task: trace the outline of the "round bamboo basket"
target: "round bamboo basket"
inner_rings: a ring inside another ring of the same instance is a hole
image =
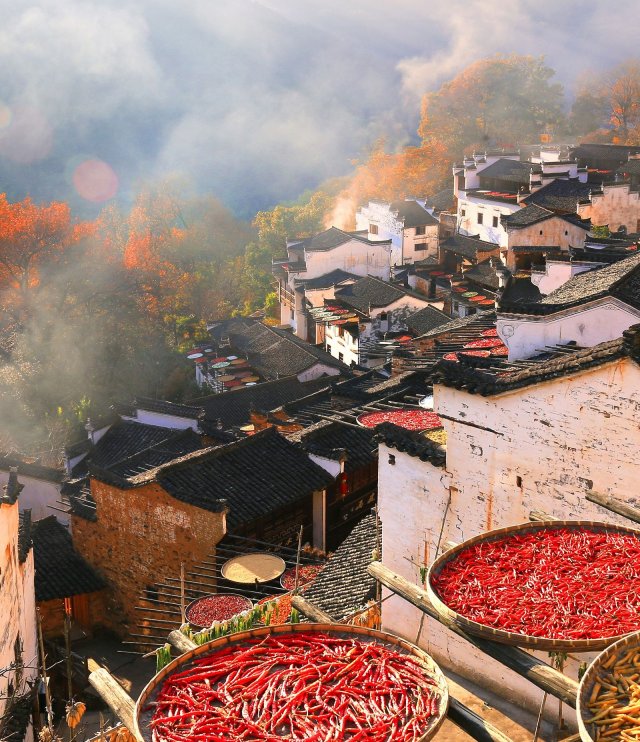
[[[232,582],[240,584],[247,584],[264,583],[276,580],[282,575],[286,568],[286,564],[283,559],[269,552],[252,552],[234,557],[223,564],[221,570],[221,576]]]
[[[463,550],[477,543],[499,540],[515,534],[560,528],[585,528],[589,530],[630,534],[640,538],[640,530],[597,521],[558,520],[526,523],[494,530],[470,539],[452,548],[435,560],[428,571],[427,590],[429,597],[438,613],[447,619],[451,620],[468,633],[508,645],[548,651],[561,650],[578,652],[585,651],[602,650],[619,640],[621,636],[604,637],[595,639],[583,639],[575,640],[538,637],[506,631],[487,626],[460,615],[445,604],[432,586],[433,577],[438,575],[445,565],[453,559]]]
[[[581,680],[578,695],[578,699],[576,707],[579,731],[582,742],[595,742],[595,724],[585,721],[594,715],[588,706],[597,678],[601,671],[608,669],[603,666],[614,657],[613,664],[631,650],[637,650],[640,654],[640,631],[627,635],[610,646],[598,655],[588,668]]]
[[[320,632],[348,638],[355,637],[362,641],[380,642],[417,659],[435,680],[441,699],[438,714],[433,717],[424,733],[416,742],[425,742],[433,738],[446,716],[449,700],[447,681],[439,667],[430,656],[413,644],[393,635],[364,627],[329,624],[287,624],[257,628],[223,637],[200,646],[176,658],[151,679],[136,702],[134,732],[147,742],[152,742],[150,723],[153,713],[148,707],[155,699],[165,679],[176,670],[182,670],[194,659],[227,646],[239,645],[248,640],[278,634]]]
[[[193,629],[198,630],[209,628],[208,626],[204,626],[196,623],[189,618],[190,610],[199,602],[211,597],[228,597],[239,598],[245,602],[245,607],[239,610],[237,615],[245,610],[250,610],[253,606],[253,602],[248,598],[234,594],[224,593],[213,593],[213,594],[202,596],[190,602],[185,609],[185,617]],[[230,619],[217,619],[220,620],[232,620]]]

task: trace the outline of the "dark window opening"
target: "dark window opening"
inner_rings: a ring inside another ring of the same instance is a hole
[[[479,212],[477,216],[477,223],[479,224],[483,224],[483,213]]]
[[[517,475],[516,480],[517,487],[521,488],[522,486],[522,477]]]
[[[466,209],[461,209],[460,212],[461,216],[465,216],[466,214]],[[640,225],[640,221],[639,219],[639,223]],[[640,232],[640,228],[639,226],[639,230]]]
[[[426,242],[424,243],[415,243],[414,247],[415,251],[423,251],[427,250],[427,244]]]
[[[370,234],[374,234],[377,235],[378,233],[378,225],[372,224],[369,225],[369,230]]]
[[[426,232],[426,227],[424,226],[417,226],[415,229],[415,234],[418,235],[424,235]]]
[[[496,228],[498,227],[498,216],[493,216],[493,227]]]

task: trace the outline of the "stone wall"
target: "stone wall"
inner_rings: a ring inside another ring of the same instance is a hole
[[[97,518],[95,522],[72,515],[72,531],[74,544],[79,553],[105,578],[112,589],[115,601],[106,608],[105,624],[114,626],[121,634],[134,629],[140,619],[140,612],[135,609],[148,588],[167,577],[179,577],[181,561],[187,570],[214,552],[216,545],[224,535],[226,528],[225,514],[210,512],[179,501],[169,496],[159,485],[154,483],[131,489],[121,489],[93,479],[91,483],[91,491],[96,502]]]

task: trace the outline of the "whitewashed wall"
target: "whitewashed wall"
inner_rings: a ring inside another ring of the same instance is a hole
[[[640,311],[614,298],[610,297],[598,300],[579,309],[571,308],[549,316],[499,315],[497,322],[497,331],[509,349],[509,360],[516,360],[530,357],[547,346],[575,341],[580,345],[590,347],[602,342],[622,337],[622,332],[640,320]]]
[[[447,436],[447,461],[445,470],[381,444],[379,456],[379,505],[383,531],[383,563],[416,584],[420,582],[419,563],[434,561],[438,540],[460,542],[484,531],[527,521],[530,510],[543,510],[558,518],[604,520],[629,525],[627,521],[586,500],[585,494],[590,488],[633,504],[640,501],[638,453],[640,445],[640,396],[640,367],[626,358],[566,379],[560,379],[494,397],[483,397],[437,385],[434,389],[436,411],[442,415]],[[504,695],[506,689],[511,700],[537,711],[542,694],[530,684],[493,661],[428,617],[424,622],[419,643],[442,664]],[[403,600],[393,598],[383,604],[383,628],[415,642],[420,627],[421,613]],[[576,662],[568,666],[567,673],[575,678],[577,669]],[[550,661],[545,652],[539,658]]]
[[[461,192],[458,201],[458,229],[462,234],[472,236],[479,235],[480,239],[498,244],[503,247],[507,247],[508,241],[507,233],[499,220],[502,215],[510,215],[521,208],[517,203],[502,203]],[[483,216],[483,223],[479,224],[477,220],[480,212]],[[493,217],[497,217],[497,226],[493,226]]]
[[[400,249],[391,244],[370,245],[355,238],[330,250],[322,251],[305,251],[306,272],[296,274],[296,278],[309,279],[319,277],[337,269],[341,269],[362,277],[370,275],[389,281],[391,265],[400,262]]]
[[[532,271],[531,276],[531,282],[538,287],[542,294],[547,295],[565,283],[575,275],[590,270],[594,269],[594,262],[562,261],[557,261],[547,258],[544,272],[540,271]],[[595,264],[599,267],[605,264]]]
[[[67,514],[50,508],[55,507],[60,508],[60,483],[20,474],[19,481],[24,487],[20,494],[19,503],[20,510],[31,509],[33,521],[54,515],[61,523],[68,524],[69,518]],[[9,479],[9,471],[0,469],[0,492]]]
[[[187,418],[156,412],[141,409],[137,409],[136,421],[142,423],[162,427],[181,430],[190,428],[196,432],[198,428],[198,421],[190,418]]]

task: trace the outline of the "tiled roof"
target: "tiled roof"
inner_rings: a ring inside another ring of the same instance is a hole
[[[62,469],[46,466],[36,463],[32,463],[26,462],[14,455],[8,454],[4,455],[0,454],[0,470],[8,471],[11,468],[15,467],[18,471],[18,475],[22,476],[31,477],[38,479],[55,483],[61,482],[64,477],[64,473]]]
[[[422,433],[411,431],[388,422],[384,422],[376,427],[375,431],[377,439],[389,447],[425,461],[429,461],[435,466],[444,466],[446,462],[446,449],[427,438]]]
[[[426,333],[421,338],[436,337],[443,334],[465,328],[471,329],[474,325],[482,325],[483,328],[489,319],[495,320],[495,311],[492,309],[487,312],[482,312],[462,318],[457,318]]]
[[[24,563],[32,546],[32,530],[31,509],[27,509],[19,513],[18,546],[19,563]]]
[[[305,251],[325,251],[333,249],[352,240],[357,240],[369,246],[379,244],[389,244],[391,240],[381,241],[369,241],[366,236],[362,236],[358,233],[352,233],[346,232],[335,227],[332,227],[327,230],[311,237],[293,242],[289,242],[291,247],[303,247]]]
[[[518,184],[529,185],[530,179],[530,173],[537,167],[529,163],[521,162],[517,160],[505,159],[500,159],[482,170],[479,174],[479,179],[488,178],[512,182]]]
[[[441,361],[437,373],[437,381],[449,386],[485,396],[493,395],[579,373],[624,357],[629,357],[640,364],[640,323],[627,329],[621,338],[599,344],[590,348],[581,349],[547,360],[531,363],[521,370],[502,372],[498,375],[460,363]]]
[[[402,221],[404,228],[413,228],[417,226],[434,226],[439,224],[438,220],[434,217],[419,204],[414,200],[400,200],[390,203],[390,210],[397,213],[399,221]]]
[[[45,601],[98,591],[106,586],[105,582],[74,548],[71,537],[66,528],[53,515],[32,523],[32,532],[35,566],[35,592],[37,601]]]
[[[367,569],[373,559],[372,555],[378,540],[375,513],[367,516],[357,523],[349,535],[333,554],[322,571],[305,593],[306,599],[330,615],[334,620],[338,621],[365,607],[369,601],[376,598],[376,581],[368,574]]]
[[[317,277],[309,279],[295,279],[296,286],[300,286],[308,290],[328,288],[350,280],[357,280],[359,276],[340,269],[336,269],[327,273]]]
[[[524,304],[528,305],[539,301],[542,296],[538,287],[532,283],[530,277],[510,277],[505,288],[502,293],[499,300],[499,306],[511,306],[520,304]]]
[[[583,183],[576,179],[555,179],[522,200],[520,204],[535,205],[553,211],[571,213],[576,213],[578,202],[586,200],[593,188],[593,184]]]
[[[480,262],[465,271],[463,275],[465,279],[470,279],[475,283],[489,288],[495,290],[499,289],[499,282],[494,263],[491,258]]]
[[[499,250],[500,246],[495,243],[483,241],[476,237],[470,237],[458,233],[448,238],[440,243],[441,249],[469,259],[477,262],[479,253]]]
[[[339,460],[342,454],[346,454],[345,470],[349,472],[366,466],[377,459],[377,445],[374,439],[374,433],[371,429],[354,427],[335,422],[322,421],[303,431],[299,438],[302,448],[308,453],[317,455],[335,461]]]
[[[525,228],[552,218],[560,218],[587,231],[590,229],[590,220],[581,220],[577,216],[561,214],[542,207],[534,203],[524,204],[524,207],[513,213],[501,217],[501,222],[506,228],[517,229]]]
[[[173,403],[168,401],[143,397],[136,397],[134,404],[136,408],[148,411],[184,418],[197,420],[201,416],[203,412],[201,408],[184,404]]]
[[[325,377],[307,382],[300,382],[295,375],[283,378],[249,387],[245,387],[220,394],[216,394],[198,398],[192,401],[205,409],[205,419],[209,421],[221,421],[224,428],[246,424],[249,419],[251,410],[262,411],[270,411],[290,402],[307,396],[319,390],[329,386],[329,379]]]
[[[409,330],[421,335],[429,331],[448,323],[451,319],[445,313],[432,306],[428,306],[411,315],[406,320],[406,324]]]
[[[368,313],[370,309],[384,307],[408,295],[426,302],[427,298],[412,291],[371,276],[360,278],[354,283],[336,291],[335,297],[344,303],[364,313]]]
[[[574,276],[561,286],[537,302],[525,305],[511,304],[503,298],[500,303],[502,311],[529,314],[551,314],[562,309],[593,301],[608,295],[613,296],[634,307],[640,308],[640,255],[634,255],[610,265],[581,273]]]
[[[622,165],[618,168],[618,172],[620,173],[632,175],[640,175],[640,159],[632,159]]]
[[[432,208],[437,212],[444,211],[448,211],[452,209],[454,204],[454,194],[453,189],[445,189],[427,198],[425,205],[430,208]]]
[[[290,506],[308,496],[314,491],[323,489],[334,480],[320,467],[313,463],[303,451],[271,428],[236,442],[189,455],[160,467],[157,471],[129,479],[130,487],[156,480],[173,498],[204,509],[219,513],[228,504],[227,524],[230,530]]]
[[[232,347],[246,356],[252,367],[266,379],[275,379],[300,373],[320,363],[349,372],[346,365],[323,350],[301,340],[288,331],[275,329],[259,322],[248,322],[244,321],[224,323]],[[226,331],[220,325],[212,330],[212,336],[217,339]]]

